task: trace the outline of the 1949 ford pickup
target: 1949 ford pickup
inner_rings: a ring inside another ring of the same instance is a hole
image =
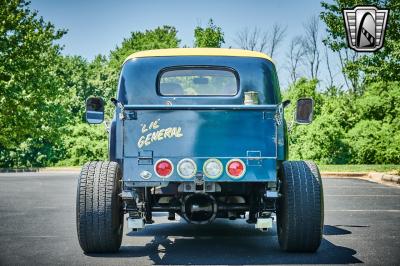
[[[288,161],[288,132],[283,110],[291,102],[282,101],[275,66],[271,59],[263,53],[243,50],[210,48],[182,48],[145,51],[132,54],[124,62],[121,73],[116,98],[110,99],[116,108],[114,117],[109,127],[109,160],[88,162],[82,168],[79,178],[77,196],[77,230],[80,245],[85,252],[116,252],[121,247],[125,214],[129,230],[138,230],[153,223],[152,212],[168,212],[168,219],[173,220],[177,214],[188,222],[200,225],[210,223],[217,218],[243,219],[262,231],[272,227],[276,213],[276,226],[280,247],[285,250],[315,252],[321,243],[323,223],[323,197],[322,184],[318,168],[312,161]],[[98,97],[89,97],[86,102],[86,120],[92,124],[103,123],[105,101]],[[311,123],[314,103],[311,98],[302,98],[297,100],[294,121],[301,124]]]

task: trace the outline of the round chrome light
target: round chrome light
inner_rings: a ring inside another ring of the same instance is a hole
[[[244,163],[241,159],[233,159],[229,161],[228,162],[226,165],[226,171],[229,176],[234,179],[238,179],[242,177],[245,173],[246,171],[246,167]]]
[[[177,166],[177,171],[179,175],[183,178],[187,179],[191,178],[196,174],[197,168],[196,164],[192,159],[186,158],[181,160],[180,160]]]
[[[223,166],[220,160],[213,158],[211,158],[206,161],[203,166],[203,171],[206,176],[211,179],[215,179],[220,177],[223,171]]]

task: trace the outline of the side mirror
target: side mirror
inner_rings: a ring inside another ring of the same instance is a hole
[[[99,97],[89,97],[86,101],[86,119],[89,124],[99,124],[103,122],[104,118],[104,106],[105,104],[103,99]]]
[[[313,116],[313,112],[314,102],[312,98],[299,98],[297,102],[297,106],[295,114],[295,119],[296,123],[301,124],[309,124],[312,122]]]
[[[290,105],[291,101],[290,100],[286,100],[282,102],[283,109],[284,108],[285,108]]]

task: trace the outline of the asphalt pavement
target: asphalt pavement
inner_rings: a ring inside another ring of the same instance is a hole
[[[325,198],[325,219],[324,236],[321,246],[315,254],[287,253],[279,249],[275,228],[267,232],[256,231],[253,225],[248,225],[244,220],[228,221],[218,219],[213,224],[202,226],[191,225],[179,220],[171,222],[167,220],[166,214],[157,213],[153,216],[156,223],[139,232],[125,232],[120,252],[115,254],[85,255],[79,246],[76,234],[75,217],[75,204],[77,173],[14,173],[12,174],[0,174],[0,265],[58,265],[141,265],[164,264],[227,264],[231,265],[254,264],[343,264],[400,265],[400,189],[358,179],[323,179]]]

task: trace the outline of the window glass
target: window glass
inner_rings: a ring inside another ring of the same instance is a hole
[[[224,69],[200,68],[186,68],[182,69],[177,69],[165,71],[162,73],[159,81],[159,90],[162,95],[167,96],[231,96],[236,95],[238,91],[238,87],[236,75],[232,71]]]

